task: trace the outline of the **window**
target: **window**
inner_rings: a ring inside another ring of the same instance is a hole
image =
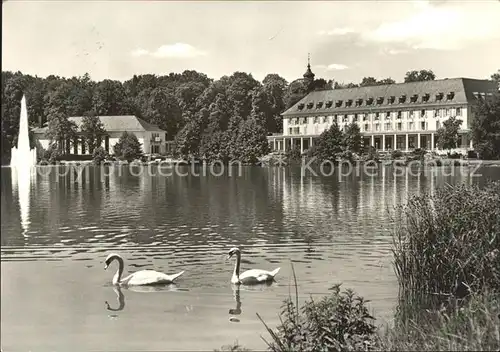
[[[461,113],[462,109],[460,108],[456,108],[456,116],[461,116]]]
[[[388,131],[392,129],[391,127],[392,127],[390,122],[388,123],[386,123],[385,126],[385,130]]]
[[[364,127],[364,129],[365,131],[369,131],[369,124],[365,124]]]
[[[441,125],[440,121],[437,121],[436,124],[436,129],[438,129],[442,126]]]
[[[314,118],[314,122],[316,125],[319,121],[318,117],[316,115]]]
[[[397,130],[400,131],[402,130],[402,124],[400,121],[397,125]]]
[[[439,117],[439,109],[435,109],[434,112],[434,116],[435,118]]]
[[[301,124],[307,124],[307,117],[302,117],[301,120]]]
[[[366,121],[368,118],[368,114],[364,114],[363,117],[363,121]]]
[[[343,118],[343,122],[348,122],[348,115],[344,115]]]
[[[317,109],[322,108],[323,104],[323,102],[318,102],[316,105],[316,107]]]
[[[410,111],[409,113],[409,117],[413,119],[414,117],[414,111]]]
[[[383,103],[384,97],[379,97],[377,100],[377,104],[381,105]]]
[[[443,97],[443,93],[437,93],[436,96],[436,101],[441,101]]]
[[[327,118],[328,117],[324,116],[322,118],[322,123],[326,123],[327,122]]]
[[[406,95],[401,95],[399,99],[399,103],[405,103],[406,99]]]
[[[354,114],[354,119],[352,120],[357,122],[358,120],[358,114],[356,114],[358,113]]]
[[[408,130],[413,130],[414,128],[414,123],[412,122],[408,122]]]
[[[311,102],[307,104],[307,108],[310,109],[312,109],[314,104],[315,103]]]
[[[428,102],[430,97],[431,96],[427,93],[422,96],[422,101],[424,102]]]
[[[346,100],[346,107],[351,107],[352,105],[352,100],[348,100],[347,102]]]
[[[386,112],[386,113],[381,113],[384,115],[385,114],[385,116],[386,120],[390,120],[391,118],[391,113],[390,112]]]
[[[373,98],[369,98],[366,100],[366,104],[368,105],[372,105],[374,99]]]
[[[380,114],[381,113],[377,112],[375,114],[375,120],[379,120],[380,116]]]
[[[415,93],[410,99],[411,102],[414,103],[417,101],[418,97],[417,93],[416,95]]]
[[[380,126],[377,122],[375,125],[375,131],[380,131]]]
[[[341,107],[342,105],[343,100],[342,102],[342,100],[338,100],[335,105],[337,107]]]
[[[421,130],[426,130],[426,123],[427,122],[423,121],[421,123]]]
[[[362,105],[362,99],[357,99],[356,101],[356,105],[357,107]]]
[[[447,100],[453,100],[454,96],[454,92],[449,92],[447,95]]]
[[[397,114],[397,119],[401,119],[402,117],[402,111],[398,111]]]
[[[389,99],[389,104],[393,104],[395,100],[395,96],[391,96]]]
[[[448,108],[446,110],[446,116],[450,116],[451,114],[451,110],[452,109]]]
[[[325,108],[329,108],[333,105],[333,101],[327,101],[325,105],[327,107]]]
[[[303,110],[303,109],[305,105],[304,103],[300,103],[298,106],[298,110]]]

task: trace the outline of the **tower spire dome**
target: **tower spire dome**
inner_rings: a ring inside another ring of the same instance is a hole
[[[310,53],[308,53],[308,60],[307,69],[303,76],[305,80],[313,81],[315,76],[315,74],[311,71],[310,62]]]

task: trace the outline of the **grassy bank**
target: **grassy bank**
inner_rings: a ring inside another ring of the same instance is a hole
[[[478,351],[500,351],[500,183],[491,183],[483,188],[472,186],[448,186],[437,190],[433,196],[425,195],[411,198],[407,204],[396,209],[394,221],[395,225],[393,249],[394,265],[400,288],[398,307],[393,324],[382,329],[376,326],[376,320],[368,312],[366,301],[349,290],[340,291],[340,287],[334,287],[331,294],[318,301],[310,300],[299,308],[298,293],[286,300],[280,313],[280,325],[275,329],[269,328],[263,320],[263,325],[267,331],[266,343],[269,351],[363,351],[380,350],[403,351],[413,350],[428,351]],[[246,349],[238,345],[226,346],[222,350],[242,351]]]

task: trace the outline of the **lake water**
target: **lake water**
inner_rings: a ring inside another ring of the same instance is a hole
[[[291,290],[292,262],[296,272],[300,299],[328,294],[330,286],[340,283],[368,299],[379,324],[390,321],[395,307],[398,287],[391,263],[391,222],[388,212],[410,195],[432,190],[443,184],[484,182],[487,178],[500,179],[500,168],[485,168],[479,171],[484,176],[476,177],[442,168],[438,173],[408,172],[395,176],[391,168],[379,167],[373,174],[316,176],[300,168],[271,168],[249,167],[220,175],[196,175],[187,167],[179,169],[189,175],[156,175],[148,172],[146,167],[87,167],[79,178],[74,172],[65,175],[65,167],[45,167],[29,177],[16,176],[10,168],[1,168],[1,349],[7,351],[42,351],[97,350],[120,351],[187,350],[211,350],[236,341],[249,348],[262,349],[265,345],[260,336],[269,338],[256,313],[272,326],[277,325],[279,308]],[[146,290],[116,289],[110,284],[118,263],[104,271],[104,259],[113,251],[125,258],[125,274],[142,269],[154,269],[168,273],[186,270],[175,286]],[[226,261],[226,253],[233,245],[242,248],[242,269],[257,268],[270,269],[281,267],[276,283],[267,286],[236,290],[230,283],[234,261]]]

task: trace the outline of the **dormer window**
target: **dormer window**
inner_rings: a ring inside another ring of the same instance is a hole
[[[304,103],[300,103],[298,106],[298,110],[303,110],[303,109],[305,105]]]
[[[357,99],[356,102],[356,106],[361,106],[363,101],[363,99]]]
[[[323,106],[323,102],[319,102],[316,104],[316,108],[318,109],[322,107]]]
[[[335,106],[336,107],[341,107],[343,102],[342,100],[337,100]]]
[[[395,100],[395,96],[391,96],[390,98],[389,96],[389,104],[393,104]]]
[[[384,97],[378,97],[377,100],[377,104],[381,105],[382,103],[383,105]]]
[[[447,95],[447,100],[452,100],[454,97],[454,92],[449,92]]]
[[[411,102],[414,103],[417,101],[418,97],[417,93],[416,95],[415,93],[411,98]]]
[[[314,104],[315,103],[311,102],[307,104],[307,108],[310,109],[312,109],[314,105]]]
[[[347,100],[346,103],[346,107],[351,107],[352,105],[352,100]]]
[[[334,101],[329,100],[331,101],[327,101],[325,105],[326,108],[330,108],[332,106],[333,102]]]
[[[424,102],[428,102],[430,97],[431,96],[427,93],[422,96],[422,101]]]
[[[369,98],[366,100],[366,104],[368,105],[372,105],[374,100],[373,98]]]
[[[406,95],[401,95],[399,98],[399,103],[405,103],[406,99]]]
[[[436,94],[436,101],[441,101],[443,97],[443,93],[440,93]]]

